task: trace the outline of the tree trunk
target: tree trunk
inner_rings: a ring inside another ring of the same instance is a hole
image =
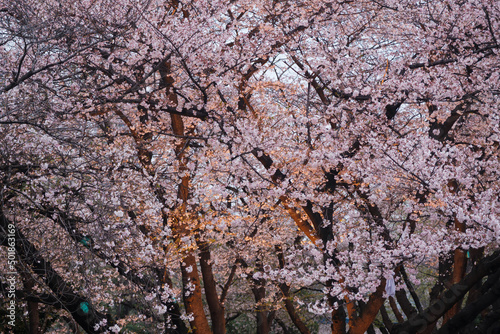
[[[331,307],[332,306],[337,302],[339,305],[337,309],[333,309],[331,316],[332,322],[331,328],[332,330],[332,334],[345,334],[346,332],[346,320],[345,322],[346,315],[345,311],[336,298],[330,296],[328,297],[329,301]]]
[[[225,321],[225,316],[223,304],[220,301],[217,293],[215,280],[213,274],[210,251],[207,243],[203,242],[199,242],[200,254],[200,264],[206,297],[209,308],[212,324],[212,330],[214,334],[226,334]]]
[[[266,294],[265,283],[265,279],[252,279],[254,286],[252,287],[252,291],[257,305],[256,308],[257,330],[257,334],[270,334],[270,324],[268,320],[268,311],[266,305],[262,305]],[[256,260],[256,266],[258,271],[263,271],[262,261]]]
[[[500,265],[500,252],[495,252],[476,265],[471,272],[467,275],[458,283],[452,286],[449,290],[445,291],[439,299],[433,301],[429,307],[422,312],[401,324],[393,326],[391,333],[420,333],[430,327],[451,308],[457,301],[461,300],[466,293],[480,280],[485,276],[490,274],[492,270],[498,268]]]
[[[488,280],[484,285],[489,287],[484,289],[483,294],[479,299],[467,306],[444,324],[437,333],[440,334],[448,334],[457,333],[468,324],[473,322],[477,315],[491,305],[496,301],[500,300],[500,269],[494,274],[489,276]]]
[[[32,269],[35,274],[51,289],[57,299],[55,307],[66,309],[77,323],[88,333],[103,333],[108,328],[114,324],[110,317],[97,311],[93,306],[88,299],[76,293],[66,282],[53,268],[51,264],[42,257],[40,251],[15,227],[15,250],[23,264]],[[0,237],[1,245],[7,244],[7,234],[8,226],[15,226],[7,219],[0,208]],[[108,320],[106,326],[96,326],[104,320]]]
[[[396,318],[399,323],[403,323],[404,321],[404,319],[402,315],[399,310],[395,300],[392,296],[390,297],[389,298],[389,302],[392,310]]]
[[[285,283],[280,283],[279,287],[284,296],[284,300],[285,308],[289,314],[290,318],[301,334],[310,334],[310,331],[300,318],[300,317],[296,312],[289,292],[291,287]],[[282,248],[279,246],[274,246],[278,257],[280,269],[284,269],[285,265],[285,259]]]
[[[30,334],[40,334],[40,320],[39,315],[38,302],[28,300],[27,302],[29,321]],[[25,283],[24,283],[26,290],[27,294],[31,294],[34,286],[34,282],[33,278],[29,275],[25,279]]]
[[[183,257],[181,266],[183,289],[183,294],[186,311],[193,319],[189,321],[194,334],[211,334],[211,330],[203,307],[203,303],[200,283],[196,259],[194,255],[189,252]]]
[[[383,294],[385,290],[386,280],[383,278],[380,283],[375,292],[370,295],[368,302],[365,306],[361,309],[359,317],[353,320],[349,330],[349,334],[363,334],[367,331],[369,327],[373,322],[380,309],[384,305],[385,298],[383,298]]]
[[[451,280],[451,284],[455,284],[461,281],[464,276],[465,276],[467,259],[466,255],[466,251],[459,248],[454,250],[453,261],[453,270]],[[443,323],[445,323],[457,314],[461,308],[462,300],[460,300],[444,315]],[[454,226],[455,230],[464,233],[466,228],[465,223],[460,222],[455,217]]]

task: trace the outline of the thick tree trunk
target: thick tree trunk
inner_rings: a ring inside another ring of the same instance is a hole
[[[52,290],[57,299],[57,307],[66,309],[72,316],[75,321],[88,333],[102,333],[109,327],[113,325],[109,317],[97,311],[92,305],[88,299],[76,293],[53,268],[52,265],[40,256],[40,251],[15,227],[15,247],[16,253],[25,266],[30,267],[37,276]],[[14,226],[0,210],[0,245],[7,245],[7,231],[9,226]],[[99,326],[98,324],[103,323],[103,319],[107,322],[106,326]]]
[[[181,270],[183,286],[183,295],[186,311],[191,317],[190,323],[193,333],[198,334],[210,334],[211,330],[204,310],[200,279],[198,270],[196,257],[193,250],[187,247],[181,251],[182,255]],[[188,237],[192,234],[186,222],[186,213],[187,201],[189,193],[189,176],[184,176],[178,190],[178,198],[182,200],[182,204],[176,214],[178,215],[172,225],[172,231],[177,244],[182,248],[184,247],[183,242],[183,237]],[[180,116],[174,115],[175,116],[180,118]]]
[[[29,322],[29,326],[30,334],[40,334],[40,323],[38,303],[37,301],[29,300],[28,299],[27,303]],[[31,294],[33,290],[34,284],[33,277],[27,273],[23,273],[24,286],[27,294]]]
[[[459,248],[454,250],[453,261],[453,270],[451,280],[451,284],[455,284],[461,281],[464,276],[465,276],[467,259],[466,255],[466,251]],[[461,308],[462,300],[460,300],[444,315],[443,323],[445,323],[457,314]],[[455,230],[464,233],[466,228],[465,223],[460,222],[455,217],[454,226]]]
[[[449,282],[450,281],[453,268],[453,253],[449,253],[445,254],[441,254],[439,257],[438,274],[438,279],[433,287],[430,292],[430,296],[431,304],[436,301],[440,298],[442,293]],[[433,322],[429,323],[426,327],[422,332],[422,334],[432,334],[437,324],[437,318]],[[448,227],[451,227],[451,220],[447,224]],[[422,315],[422,311],[418,313]]]
[[[270,324],[268,320],[268,311],[265,305],[260,304],[265,297],[265,288],[263,287],[252,288],[252,290],[257,304],[256,309],[257,333],[258,334],[270,334]]]
[[[216,284],[213,273],[211,262],[211,257],[208,244],[204,242],[199,242],[200,254],[200,265],[204,286],[205,294],[209,308],[212,324],[212,330],[214,334],[226,334],[224,306],[219,299],[216,288]]]
[[[29,322],[30,334],[40,334],[39,321],[39,315],[38,302],[28,301],[27,304],[28,308]]]
[[[422,312],[401,324],[393,326],[391,333],[420,333],[427,330],[431,326],[450,309],[451,309],[456,302],[462,299],[465,294],[480,280],[485,276],[489,274],[500,266],[500,252],[495,252],[495,253],[485,258],[473,268],[473,270],[460,281],[442,294],[441,298],[433,301],[429,307]]]
[[[467,305],[471,304],[479,298],[481,294],[480,290],[482,285],[482,281],[480,281],[469,291],[467,299],[466,304]],[[467,261],[472,265],[474,265],[483,257],[484,253],[484,248],[479,248],[481,249],[470,249],[469,251],[470,259]]]
[[[33,299],[27,299],[27,304],[29,324],[29,334],[40,334],[39,312],[38,305],[38,301]],[[26,268],[22,266],[18,262],[16,269],[20,275],[22,279],[24,288],[24,293],[28,296],[33,295],[33,289],[35,282],[31,274]]]
[[[417,310],[411,305],[411,303],[408,298],[405,290],[399,290],[397,291],[396,292],[396,297],[397,301],[407,318],[409,318],[414,315],[417,314]]]
[[[295,308],[291,299],[290,298],[288,291],[289,291],[289,287],[284,284],[285,283],[281,284],[280,288],[283,293],[285,298],[284,299],[285,308],[292,321],[301,334],[309,334],[311,333],[300,317],[295,310]]]
[[[500,270],[497,270],[497,272],[489,277],[485,284],[483,295],[477,300],[467,306],[444,324],[437,333],[440,334],[450,334],[457,333],[468,324],[474,321],[478,314],[480,313],[495,302],[500,300]]]
[[[184,300],[186,311],[192,318],[190,323],[193,333],[198,334],[211,334],[211,330],[204,310],[201,290],[201,286],[198,272],[196,259],[194,255],[188,252],[183,258],[181,266]]]
[[[198,334],[205,334],[212,333],[204,309],[201,288],[201,284],[197,266],[196,258],[193,250],[185,249],[181,265],[181,269],[183,286],[183,296],[187,313],[192,317],[190,323],[193,333]],[[181,200],[181,204],[176,213],[178,216],[172,227],[172,231],[177,243],[182,243],[182,238],[192,236],[192,232],[188,227],[186,220],[187,215],[187,203],[189,196],[189,189],[190,175],[184,175],[179,185],[177,197]],[[178,102],[177,96],[173,91],[173,87],[174,79],[170,76],[171,66],[170,62],[165,61],[160,68],[161,80],[162,86],[166,87],[169,101],[176,106]],[[185,130],[184,123],[181,115],[170,114],[171,124],[173,133],[178,136],[185,136]],[[184,156],[186,149],[186,143],[184,139],[175,149],[176,158],[179,162],[180,172],[187,171],[187,162]]]
[[[332,334],[345,334],[346,332],[346,314],[344,309],[340,304],[338,299],[334,297],[330,296],[328,296],[329,303],[332,308],[335,304],[339,305],[337,309],[333,308],[333,310],[331,315],[332,325],[331,323]]]
[[[389,331],[392,329],[393,323],[390,318],[384,305],[383,305],[380,310],[380,314],[381,314],[384,325]]]
[[[270,332],[270,325],[268,321],[268,312],[265,307],[266,306],[258,305],[256,308],[257,331],[257,334],[269,334]],[[257,299],[257,297],[262,293],[259,292],[257,293],[253,292]]]
[[[350,322],[349,334],[363,334],[367,331],[369,327],[373,322],[380,309],[384,305],[385,298],[383,298],[383,294],[385,290],[386,280],[382,279],[380,283],[375,292],[371,294],[368,301],[366,305],[361,309],[359,317]]]

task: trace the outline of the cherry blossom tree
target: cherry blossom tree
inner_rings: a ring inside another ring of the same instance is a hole
[[[0,2],[1,61],[0,166],[0,231],[2,250],[7,255],[10,234],[14,235],[17,273],[16,297],[28,311],[31,334],[42,331],[40,308],[62,315],[90,333],[135,331],[137,326],[165,333],[316,332],[321,318],[331,325],[332,333],[373,333],[376,328],[387,333],[418,333],[493,332],[498,329],[500,260],[499,185],[500,64],[499,57],[500,6],[486,0],[444,1],[195,1],[57,1],[20,0]]]

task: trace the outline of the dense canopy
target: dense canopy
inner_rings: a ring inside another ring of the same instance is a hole
[[[487,0],[369,0],[351,1],[251,0],[183,1],[173,0],[0,0],[0,267],[1,277],[0,330],[22,333],[65,333],[82,330],[88,333],[315,333],[326,330],[332,333],[495,333],[500,331],[500,43],[500,2]]]

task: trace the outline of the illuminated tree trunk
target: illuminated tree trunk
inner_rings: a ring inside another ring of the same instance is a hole
[[[189,212],[187,212],[187,201],[189,197],[189,189],[190,175],[183,175],[178,188],[177,198],[181,200],[181,204],[174,213],[178,216],[174,218],[171,226],[175,242],[181,248],[182,255],[181,270],[183,286],[183,295],[186,311],[191,318],[190,323],[192,331],[196,334],[205,334],[212,333],[204,309],[201,288],[201,284],[197,266],[197,262],[195,252],[192,247],[186,247],[183,244],[183,239],[193,237],[192,232],[188,226],[192,223]],[[177,106],[178,102],[176,94],[173,91],[174,80],[171,76],[171,65],[169,61],[165,61],[161,65],[159,69],[161,76],[160,84],[167,89],[167,98],[173,106]],[[187,172],[186,161],[184,157],[187,142],[184,139],[175,149],[176,158],[179,162],[180,167],[179,173]],[[176,135],[181,137],[185,136],[184,123],[180,115],[171,114],[172,131]],[[164,221],[168,221],[168,217],[164,217]]]
[[[196,334],[205,334],[212,333],[203,307],[203,302],[201,290],[201,284],[197,266],[197,262],[194,250],[190,246],[186,248],[183,244],[183,237],[191,238],[191,232],[187,222],[189,215],[186,211],[189,192],[189,176],[183,176],[178,189],[178,197],[183,202],[176,212],[177,216],[174,220],[172,226],[172,231],[177,244],[181,247],[182,259],[181,268],[183,287],[183,295],[186,311],[191,317],[190,323],[192,331]],[[181,117],[177,115],[172,115],[172,119],[174,134],[183,135],[183,125]],[[178,147],[176,151],[181,164],[181,171],[186,169],[181,153],[182,147]]]
[[[200,281],[197,266],[196,258],[191,252],[187,252],[183,258],[183,261],[181,265],[184,299],[187,314],[192,316],[190,323],[193,333],[200,334],[205,334],[212,333],[204,311],[203,304]]]

